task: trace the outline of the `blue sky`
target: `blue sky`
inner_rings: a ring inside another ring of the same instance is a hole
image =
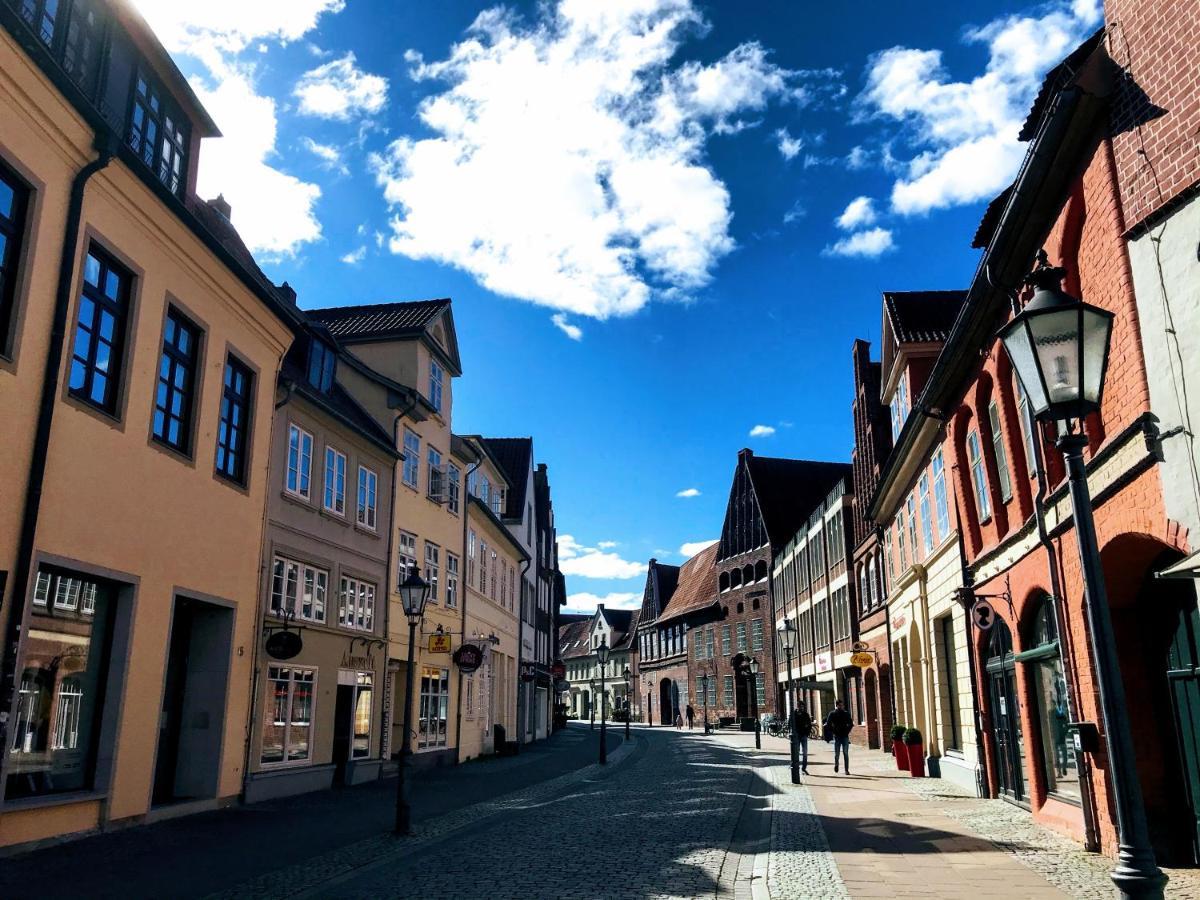
[[[225,132],[205,145],[198,179],[205,198],[222,191],[233,206],[233,220],[272,278],[293,284],[304,307],[452,296],[465,371],[455,391],[455,429],[499,436],[533,435],[539,460],[549,463],[571,605],[637,605],[650,556],[676,564],[719,531],[737,450],[747,446],[762,454],[846,461],[851,448],[849,348],[855,336],[878,342],[881,290],[966,287],[978,259],[969,242],[985,202],[1011,180],[1024,151],[1014,137],[1043,73],[1100,23],[1097,1],[824,4],[685,0],[564,0],[494,6],[457,0],[423,3],[382,0],[212,0],[204,4],[136,0]]]

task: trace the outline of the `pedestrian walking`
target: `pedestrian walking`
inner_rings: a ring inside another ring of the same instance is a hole
[[[824,724],[833,741],[835,774],[839,771],[839,751],[841,752],[846,775],[850,774],[848,752],[850,732],[854,726],[853,720],[850,714],[844,707],[844,700],[836,700],[835,708],[827,716]]]
[[[694,725],[695,711],[692,705],[688,704],[686,708],[687,725],[689,730],[692,730]]]
[[[674,723],[677,730],[682,730],[683,724],[683,718],[680,712],[677,709],[676,713]]]
[[[807,770],[808,754],[808,742],[813,726],[813,720],[803,703],[792,711],[790,726],[797,739],[800,750],[801,770],[804,774],[808,774]]]

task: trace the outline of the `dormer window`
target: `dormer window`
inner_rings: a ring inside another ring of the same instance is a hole
[[[163,92],[144,70],[139,70],[136,76],[128,139],[129,145],[159,181],[177,196],[181,194],[185,179],[184,173],[188,142],[186,121],[164,96]]]
[[[95,0],[16,0],[15,5],[21,17],[64,69],[90,96],[95,86],[102,35],[103,21],[98,13]]]
[[[335,372],[336,356],[332,347],[325,343],[314,338],[310,343],[307,373],[307,380],[315,388],[322,392],[327,394],[331,391]]]

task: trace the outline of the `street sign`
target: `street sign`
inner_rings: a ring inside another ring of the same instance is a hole
[[[429,636],[428,645],[428,652],[433,653],[451,653],[451,636],[448,634],[434,633]]]
[[[971,616],[976,627],[983,631],[989,630],[994,625],[996,617],[994,610],[990,603],[986,600],[977,600],[972,609]]]
[[[873,663],[873,655],[869,653],[860,651],[852,654],[850,658],[851,664],[857,667],[865,669],[870,667]]]

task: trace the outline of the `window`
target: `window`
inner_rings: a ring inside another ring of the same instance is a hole
[[[451,463],[447,467],[447,496],[446,494],[447,507],[450,512],[457,515],[460,510],[460,488],[461,476],[460,469],[455,465]]]
[[[420,439],[418,435],[410,430],[405,429],[404,442],[404,454],[402,476],[404,483],[413,488],[417,488],[419,479]]]
[[[483,502],[485,506],[490,507],[490,503],[491,491],[490,482],[486,474],[481,474],[479,480],[479,491],[477,495]]]
[[[1031,476],[1036,474],[1036,460],[1035,435],[1037,434],[1028,399],[1020,379],[1016,378],[1016,384],[1019,410],[1022,423],[1022,428],[1028,471]]]
[[[277,555],[274,559],[272,590],[272,611],[277,615],[286,610],[295,614],[296,618],[321,623],[325,622],[326,593],[328,584],[328,572]]]
[[[440,452],[431,446],[428,450],[428,477],[427,492],[429,497],[440,502],[443,498],[443,480],[444,474],[441,469],[441,462],[442,458]]]
[[[896,391],[891,404],[891,418],[893,443],[896,441],[902,429],[907,416],[907,404],[906,381],[904,374],[902,373],[896,387]]]
[[[443,370],[437,361],[431,359],[430,364],[430,402],[436,412],[442,412],[443,394]]]
[[[364,758],[370,755],[371,716],[373,692],[373,672],[356,672],[355,677],[355,687],[353,723],[352,758]]]
[[[271,665],[268,674],[268,690],[272,693],[266,704],[261,761],[265,765],[289,763],[308,760],[311,753],[316,674],[316,670],[293,666],[277,666]]]
[[[445,601],[448,608],[457,607],[459,591],[459,556],[447,552],[446,557],[446,580]]]
[[[1017,656],[1027,667],[1027,673],[1032,674],[1040,738],[1041,762],[1048,792],[1078,801],[1080,797],[1079,778],[1069,730],[1070,714],[1065,676],[1059,644],[1053,598],[1045,596],[1038,609],[1029,643],[1030,649]]]
[[[906,502],[907,516],[908,536],[911,553],[914,564],[918,561],[917,546],[917,521],[915,501],[913,494],[910,493]]]
[[[491,501],[491,508],[494,514],[498,516],[503,515],[505,502],[506,490],[497,485],[493,489]]]
[[[746,622],[739,622],[735,624],[736,642],[736,648],[738,652],[745,653],[748,649],[747,645]]]
[[[495,601],[497,598],[497,582],[500,577],[497,552],[493,548],[490,552],[489,583],[488,595]]]
[[[422,668],[417,743],[418,749],[426,749],[446,746],[449,693],[449,669],[426,666]]]
[[[60,0],[19,0],[18,11],[27,24],[31,27],[42,42],[48,47],[53,45],[58,23]]]
[[[17,273],[25,227],[25,219],[28,200],[28,190],[18,177],[0,163],[0,354],[7,353],[12,335],[15,317]]]
[[[398,559],[397,572],[398,584],[403,582],[417,563],[416,554],[416,543],[417,539],[414,534],[404,531],[400,531],[398,537]]]
[[[988,414],[1002,500],[1006,502],[1012,499],[1012,488],[1008,460],[1001,429],[998,405],[996,400],[992,400],[988,407]]]
[[[86,257],[84,269],[84,283],[79,305],[72,355],[69,388],[72,395],[107,412],[115,412],[132,276],[93,244]]]
[[[307,500],[310,496],[310,485],[313,443],[313,436],[295,424],[289,424],[289,435],[288,465],[285,486],[285,490],[289,493]]]
[[[361,526],[375,531],[377,523],[377,474],[373,471],[360,465],[358,473],[357,521]]]
[[[468,536],[468,542],[467,585],[473,587],[477,584],[475,580],[476,564],[476,544],[477,540],[475,532],[469,529]]]
[[[706,630],[706,655],[708,659],[713,659],[715,655],[714,651],[715,633],[713,628],[710,624]],[[715,692],[715,687],[713,689]]]
[[[759,672],[755,674],[756,696],[757,707],[761,711],[766,702],[765,673]]]
[[[756,619],[751,622],[751,648],[755,651],[762,651],[764,648],[764,627],[762,619]]]
[[[374,625],[375,585],[348,577],[341,577],[338,611],[338,624],[344,627],[371,632]]]
[[[919,503],[922,540],[925,555],[929,555],[933,549],[934,541],[930,502],[929,479],[927,473],[922,473],[918,482]]]
[[[707,700],[710,707],[716,707],[717,699],[717,682],[715,676],[707,678]]]
[[[327,446],[325,453],[324,484],[324,508],[340,516],[345,515],[345,501],[346,459],[345,455],[331,446]]]
[[[489,567],[488,563],[489,557],[489,552],[487,542],[480,540],[480,577],[478,590],[482,594],[487,594]]]
[[[230,355],[226,359],[216,455],[216,471],[222,476],[239,483],[245,483],[246,456],[252,376],[248,368]]]
[[[734,675],[728,674],[723,676],[723,706],[731,709],[734,705]]]
[[[723,625],[721,631],[721,636],[722,652],[724,656],[731,656],[731,629],[729,625]]]
[[[429,584],[429,600],[436,603],[439,597],[438,591],[440,564],[440,547],[426,540],[425,545],[425,579]]]
[[[949,534],[948,507],[943,453],[940,447],[935,453],[932,461],[934,497],[939,537],[943,539]]]
[[[991,514],[989,497],[978,431],[973,430],[968,433],[967,440],[968,459],[975,493],[978,515],[981,522],[989,520]]]
[[[333,348],[321,341],[314,338],[310,340],[307,376],[309,384],[323,393],[329,393],[332,388],[336,362],[336,356]]]
[[[958,668],[954,633],[953,616],[947,615],[935,620],[935,629],[940,647],[939,674],[943,686],[941,692],[945,700],[948,717],[943,736],[944,747],[962,750],[961,725],[959,713]]]
[[[116,597],[115,586],[81,574],[40,568],[34,581],[35,591],[25,643],[24,669],[15,673],[17,690],[10,724],[6,787],[7,799],[86,790],[93,786],[107,670]]]
[[[175,111],[163,97],[163,92],[143,70],[137,73],[130,119],[128,141],[129,145],[156,177],[171,193],[179,195],[185,183],[184,169],[188,144],[186,120]]]
[[[89,95],[94,88],[99,68],[100,49],[103,36],[103,21],[98,12],[95,0],[75,0],[71,3],[65,36],[61,48],[61,62],[64,69]],[[29,6],[30,2],[26,0],[24,5]]]

